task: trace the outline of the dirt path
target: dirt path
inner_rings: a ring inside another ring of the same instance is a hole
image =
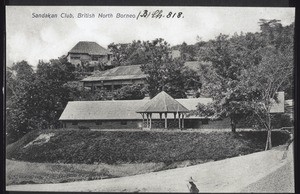
[[[274,193],[295,193],[295,189],[294,174],[293,156],[291,152],[293,149],[293,145],[291,145],[289,150],[287,153],[287,157],[285,164],[264,177],[242,189],[242,192],[253,193],[261,192]]]
[[[242,189],[264,177],[268,174],[278,169],[287,163],[289,159],[281,160],[283,155],[282,149],[277,149],[264,152],[260,152],[252,154],[214,162],[210,162],[193,166],[157,172],[145,174],[119,178],[100,180],[75,182],[69,183],[51,184],[15,185],[7,186],[7,190],[12,191],[84,191],[101,192],[188,192],[186,180],[191,176],[198,182],[195,182],[200,192],[234,192],[241,191]]]

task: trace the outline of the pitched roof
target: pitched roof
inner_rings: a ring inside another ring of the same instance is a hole
[[[166,92],[162,91],[153,98],[146,104],[142,107],[137,110],[137,112],[142,113],[157,113],[170,112],[174,113],[181,112],[189,112],[189,110],[180,103],[173,98],[169,95]]]
[[[141,69],[141,65],[128,65],[126,66],[120,66],[104,71],[95,71],[92,76],[87,77],[82,80],[83,82],[88,81],[94,81],[113,80],[121,80],[138,79],[142,79],[147,77],[147,74],[143,73]],[[189,61],[184,64],[187,68],[188,68],[193,70],[197,72],[200,71],[199,68],[200,64],[202,64],[202,62],[194,61]]]
[[[135,112],[138,108],[144,105],[148,101],[140,100],[118,100],[116,101],[77,101],[69,102],[63,112],[59,120],[115,120],[141,119],[141,115]]]
[[[95,42],[84,41],[80,41],[68,52],[71,53],[85,53],[91,55],[102,55],[113,54],[110,51],[104,48]]]
[[[104,71],[98,71],[96,72],[92,75],[88,77],[83,79],[82,81],[93,81],[112,80],[122,80],[135,79],[139,79],[146,78],[147,75],[143,73],[140,67],[142,65],[129,65],[127,66],[120,66]]]
[[[62,114],[59,120],[132,120],[139,119],[137,120],[143,119],[139,113],[135,112],[151,100],[146,100],[127,100],[105,101],[70,101],[67,105]],[[176,99],[179,101],[190,110],[195,110],[198,103],[206,103],[212,99],[200,98],[195,99]],[[153,114],[152,117],[154,119],[159,119],[159,114]],[[200,117],[194,117],[199,119]],[[194,118],[193,116],[189,118]]]

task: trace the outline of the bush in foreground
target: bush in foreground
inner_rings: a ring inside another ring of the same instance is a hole
[[[243,155],[264,150],[267,133],[264,131],[259,131],[239,132],[235,134],[228,132],[218,132],[204,133],[192,132],[188,133],[178,132],[162,132],[142,131],[138,132],[118,131],[101,131],[79,130],[47,130],[33,132],[28,134],[18,141],[8,146],[6,150],[8,159],[13,159],[32,162],[67,163],[84,163],[88,164],[101,163],[106,163],[110,164],[119,163],[130,163],[159,162],[170,163],[178,161],[191,160],[218,160],[239,155]],[[272,133],[273,146],[277,146],[283,144],[288,140],[289,136],[286,132],[278,131]],[[41,134],[50,134],[54,134],[48,142],[25,146]]]

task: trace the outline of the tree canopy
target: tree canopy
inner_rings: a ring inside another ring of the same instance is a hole
[[[272,131],[270,110],[272,105],[272,99],[276,101],[276,94],[280,91],[286,91],[286,98],[293,98],[293,24],[283,27],[278,20],[260,20],[261,32],[257,33],[236,34],[231,37],[221,34],[214,39],[207,42],[198,54],[198,59],[211,62],[211,64],[201,66],[203,85],[202,89],[207,93],[214,98],[214,104],[208,107],[198,106],[198,114],[203,114],[203,112],[220,117],[229,117],[231,121],[233,132],[237,123],[241,120],[253,115],[257,122],[261,123],[268,131]],[[268,133],[268,144],[267,148],[271,147],[270,133]]]
[[[65,87],[63,84],[75,78],[74,72],[75,67],[64,59],[60,58],[61,59],[51,60],[48,64],[40,60],[35,73],[32,68],[25,60],[14,64],[11,68],[7,68],[6,72],[8,76],[7,83],[7,104],[7,139],[9,143],[16,140],[29,131],[36,129],[41,129],[59,127],[58,119],[68,101],[72,99],[69,98],[69,88]]]

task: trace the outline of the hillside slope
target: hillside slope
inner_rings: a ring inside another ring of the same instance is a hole
[[[172,192],[181,193],[185,193],[189,192],[187,185],[187,181],[191,176],[195,181],[195,183],[200,193],[238,193],[242,192],[253,193],[294,193],[293,158],[293,148],[290,147],[286,158],[282,159],[283,154],[287,146],[277,146],[281,149],[275,149],[227,159],[181,168],[126,177],[101,180],[87,181],[80,181],[71,183],[53,184],[35,184],[12,185],[5,188],[10,191],[22,191],[67,192],[122,192],[128,192],[132,193],[137,192],[167,193]],[[290,169],[285,168],[289,165]]]
[[[266,135],[266,131],[254,132],[239,132],[235,134],[228,132],[213,132],[209,133],[189,132],[163,132],[141,131],[129,132],[131,131],[101,131],[79,130],[44,130],[42,131],[34,131],[26,135],[18,141],[8,146],[6,150],[8,159],[12,159],[33,162],[64,163],[83,163],[90,164],[105,163],[109,164],[122,163],[162,162],[169,164],[177,161],[192,160],[218,160],[239,155],[243,155],[263,150],[265,145]],[[272,134],[272,144],[275,146],[285,143],[290,136],[284,132],[274,131]]]

